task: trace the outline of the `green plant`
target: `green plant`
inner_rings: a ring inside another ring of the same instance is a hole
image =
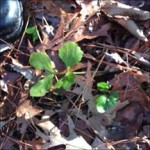
[[[98,90],[102,93],[96,97],[95,102],[96,108],[98,112],[103,113],[110,108],[114,106],[115,106],[116,103],[119,97],[118,92],[114,91],[110,91],[110,85],[108,83],[104,82],[100,82],[96,84],[98,85],[97,86]]]
[[[34,44],[37,39],[38,41],[38,31],[36,27],[34,25],[33,27],[29,27],[26,29],[26,33],[32,36],[32,37]]]
[[[34,67],[35,69],[39,69],[44,71],[44,77],[41,79],[31,87],[30,91],[30,95],[34,97],[40,97],[45,95],[50,89],[52,85],[54,76],[57,75],[57,74],[52,67],[52,62],[48,55],[44,52],[35,52],[31,54],[29,61],[30,65]],[[71,67],[75,65],[80,62],[81,58],[82,60],[83,53],[79,46],[74,42],[72,42],[70,41],[65,43],[60,47],[59,52],[59,56],[65,64],[67,69],[67,71],[65,75],[60,79],[57,81],[54,87],[56,89],[62,88],[65,90],[71,87],[75,82],[75,76],[74,72],[71,72]]]

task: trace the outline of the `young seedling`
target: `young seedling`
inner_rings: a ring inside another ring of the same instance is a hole
[[[36,84],[31,87],[30,91],[30,95],[34,97],[40,97],[45,95],[50,89],[52,84],[52,80],[55,74],[54,70],[53,70],[51,61],[48,55],[44,52],[35,52],[31,54],[29,61],[30,65],[36,69],[39,69],[45,71],[46,76],[42,79],[37,82]]]
[[[61,88],[65,89],[65,90],[69,88],[71,85],[75,83],[75,76],[73,72],[71,72],[70,68],[78,63],[79,63],[82,58],[83,54],[83,52],[78,45],[74,42],[67,42],[65,43],[60,47],[59,52],[59,56],[65,64],[67,69],[67,71],[66,75],[59,80],[58,81],[55,86],[56,89]]]
[[[37,39],[38,41],[38,33],[36,32],[38,32],[36,27],[34,25],[33,27],[29,27],[26,29],[26,33],[32,36],[32,37],[34,44]]]
[[[45,72],[44,77],[44,78],[40,80],[31,87],[30,91],[30,95],[34,97],[40,97],[45,95],[50,89],[52,85],[54,76],[57,75],[57,74],[52,67],[52,62],[48,55],[44,52],[35,52],[31,54],[29,61],[30,65],[37,69],[43,70]],[[70,41],[65,43],[60,47],[59,52],[59,56],[65,64],[66,65],[67,71],[65,75],[60,79],[57,81],[54,87],[56,89],[62,88],[65,90],[66,90],[72,86],[75,82],[75,74],[72,72],[71,72],[70,68],[80,62],[82,58],[83,54],[83,52],[78,45],[74,42],[72,42]]]
[[[103,94],[98,95],[95,100],[95,102],[96,108],[98,112],[103,113],[110,108],[114,106],[115,106],[116,103],[119,97],[117,92],[115,91],[110,91],[110,85],[108,83],[104,82],[101,82],[97,84],[97,86],[98,90]]]

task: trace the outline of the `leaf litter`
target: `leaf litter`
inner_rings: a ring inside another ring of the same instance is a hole
[[[149,140],[150,136],[149,132],[150,124],[150,92],[149,47],[150,43],[149,28],[149,19],[150,13],[146,6],[150,6],[148,1],[139,2],[135,1],[106,1],[74,0],[52,1],[35,0],[26,2],[27,17],[29,17],[30,27],[37,27],[41,39],[37,39],[33,42],[32,38],[26,32],[20,44],[19,40],[6,50],[1,50],[0,61],[1,75],[0,84],[1,87],[0,92],[0,137],[0,149],[96,149],[141,149],[146,150],[150,148],[150,144]],[[80,72],[80,74],[76,74],[75,83],[70,88],[65,91],[62,88],[57,91],[51,90],[47,92],[45,96],[39,98],[30,96],[29,90],[31,86],[43,72],[33,68],[29,65],[29,60],[31,53],[36,52],[47,53],[54,64],[55,71],[60,72],[60,76],[66,73],[66,69],[63,62],[60,59],[58,53],[60,46],[68,41],[73,41],[78,43],[84,53],[83,57],[80,63],[71,67],[71,71]],[[111,91],[117,91],[119,95],[119,99],[115,106],[103,113],[99,113],[96,109],[94,101],[95,97],[100,94],[96,87],[98,82],[108,82],[111,86]],[[27,90],[23,87],[29,82]]]

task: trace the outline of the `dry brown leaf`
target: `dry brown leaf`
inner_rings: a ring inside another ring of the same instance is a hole
[[[65,24],[65,19],[64,12],[62,11],[60,11],[60,16],[59,16],[61,20],[59,24],[58,28],[55,35],[53,39],[50,40],[47,34],[43,32],[43,38],[44,36],[43,42],[42,44],[38,44],[36,47],[37,51],[38,50],[44,51],[48,49],[52,49],[54,46],[56,50],[57,49],[58,49],[60,45],[63,41],[64,34]]]
[[[130,19],[139,20],[146,20],[150,19],[150,12],[141,10],[139,8],[135,8],[131,6],[127,5],[114,1],[103,1],[102,6],[102,10],[110,17],[121,25],[125,28],[132,34],[141,40],[146,41],[148,41],[147,37],[144,34],[142,30],[140,30],[133,20]]]
[[[51,16],[59,16],[60,14],[60,6],[53,2],[55,1],[51,0],[50,1],[48,0],[42,0],[42,3],[45,8],[46,6],[47,11],[48,9]]]
[[[84,137],[79,136],[75,133],[74,128],[75,127],[71,118],[69,116],[68,120],[68,124],[70,133],[70,136],[66,138],[66,137],[61,136],[60,131],[49,119],[49,115],[43,115],[41,120],[39,120],[35,118],[33,119],[35,124],[39,127],[43,129],[44,131],[44,133],[37,129],[35,133],[35,134],[39,136],[44,140],[50,140],[50,143],[46,145],[46,144],[41,147],[47,149],[48,148],[62,144],[64,144],[66,145],[66,149],[91,149],[90,145],[82,138]],[[76,143],[81,143],[78,145],[76,145]]]
[[[130,103],[130,104],[119,111],[117,112],[116,116],[116,120],[119,121],[124,122],[125,119],[126,121],[126,126],[127,124],[131,127],[129,128],[134,128],[134,130],[138,129],[141,124],[142,124],[143,118],[144,109],[139,103],[133,102],[135,103]]]
[[[132,34],[139,39],[143,41],[148,41],[147,37],[144,35],[143,31],[139,29],[139,28],[135,23],[135,22],[127,17],[124,17],[120,18],[114,18],[115,21],[125,28]]]
[[[43,145],[46,143],[39,140],[34,139],[31,141],[26,142],[31,145],[32,145],[32,148],[37,150],[41,150],[43,146]],[[31,148],[30,146],[29,148]],[[27,146],[26,145],[26,147],[27,147]]]
[[[77,149],[77,150],[84,149],[89,149],[91,150],[92,148],[85,140],[82,136],[76,134],[74,130],[75,128],[75,126],[70,116],[68,116],[68,123],[70,134],[71,135],[67,138],[65,138],[67,141],[67,145],[66,149],[74,149],[72,150]]]
[[[99,18],[96,14],[99,10],[99,6],[97,5],[97,1],[89,1],[87,2],[82,2],[80,3],[81,7],[82,8],[80,12],[79,11],[80,16],[73,20],[72,24],[71,22],[71,27],[67,34],[66,33],[66,37],[65,35],[66,40],[70,40],[70,39],[77,42],[82,40],[85,39],[91,39],[95,38],[99,36],[107,36],[107,31],[110,29],[111,25],[112,24],[102,24],[103,22],[103,20]],[[86,28],[85,26],[86,24]]]
[[[74,109],[73,111],[72,109],[70,113],[80,119],[84,122],[86,123],[87,128],[92,129],[95,134],[95,139],[91,145],[93,149],[96,148],[100,149],[101,148],[107,149],[107,144],[105,142],[107,141],[105,141],[104,137],[106,137],[107,133],[107,129],[105,127],[110,124],[113,118],[112,117],[114,116],[110,115],[109,116],[102,114],[94,114],[90,117],[87,120],[87,116],[82,113],[82,112],[77,109]],[[104,141],[99,140],[99,137],[101,137],[101,139],[104,139]],[[98,134],[98,139],[97,137]]]
[[[93,99],[92,90],[91,88],[92,84],[93,83],[90,84],[89,82],[87,85],[87,80],[89,80],[78,76],[76,78],[76,82],[79,86],[78,88],[78,86],[73,89],[72,92],[78,94],[76,95],[80,95],[82,92],[83,100],[88,100]]]
[[[55,112],[51,110],[46,110],[44,114],[43,114],[41,119],[40,120],[34,117],[33,119],[34,123],[35,124],[45,132],[40,132],[42,131],[37,128],[35,134],[40,137],[45,141],[50,140],[50,143],[48,144],[43,145],[42,149],[43,148],[46,149],[50,147],[64,143],[65,141],[62,137],[60,133],[60,131],[50,120],[50,116],[52,116]]]
[[[97,1],[85,0],[81,1],[83,0],[76,0],[76,2],[79,6],[80,4],[81,9],[82,8],[80,12],[81,16],[82,14],[84,18],[86,15],[91,15],[95,13],[100,9]]]
[[[81,26],[73,36],[72,39],[73,40],[77,42],[82,40],[85,39],[91,39],[101,36],[105,36],[106,38],[108,34],[108,30],[111,28],[111,24],[109,23],[102,25],[101,27],[96,29],[96,30],[91,32],[88,30],[87,29],[85,26]]]
[[[124,72],[120,74],[119,75],[114,77],[110,82],[110,83],[113,87],[112,91],[118,91],[119,93],[119,97],[120,101],[124,101],[129,100],[127,101],[132,102],[134,101],[139,102],[146,108],[150,110],[150,98],[143,90],[140,86],[141,83],[145,81],[148,82],[149,82],[149,77],[128,71],[129,72]]]
[[[150,19],[150,12],[141,10],[138,8],[134,7],[121,3],[120,3],[116,1],[110,0],[112,1],[103,1],[102,4],[102,10],[108,14],[112,16],[118,15],[123,16],[127,16],[133,19],[140,20],[146,20]]]
[[[16,112],[17,117],[20,117],[24,115],[25,117],[25,119],[31,119],[36,115],[42,112],[42,110],[40,108],[36,107],[35,108],[29,100],[24,100],[17,109]]]

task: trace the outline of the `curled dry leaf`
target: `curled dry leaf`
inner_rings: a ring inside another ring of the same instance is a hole
[[[150,12],[141,10],[139,8],[135,8],[131,6],[127,5],[114,1],[108,2],[109,1],[104,1],[102,4],[102,10],[110,17],[111,17],[117,22],[125,28],[132,34],[141,40],[145,41],[149,41],[148,40],[145,35],[144,35],[142,30],[140,30],[133,20],[130,19],[139,20],[146,20],[150,19]]]
[[[111,53],[105,52],[105,55],[107,56],[105,56],[108,62],[109,60],[109,62],[113,61],[111,62],[115,61],[116,63],[123,64],[127,65],[127,64],[119,54],[115,52],[116,53]]]
[[[132,51],[132,53],[136,58],[138,60],[143,64],[149,67],[150,67],[150,61],[146,60],[142,55],[142,53],[139,53],[135,51]]]
[[[11,57],[12,61],[13,64],[10,65],[14,71],[15,70],[17,72],[18,72],[23,75],[26,79],[31,80],[33,78],[34,72],[32,68],[28,66],[26,67],[24,66],[16,60],[12,58]]]
[[[148,41],[147,37],[145,36],[142,30],[140,30],[133,20],[129,19],[128,17],[125,17],[121,18],[116,18],[118,19],[114,18],[115,21],[125,28],[132,34],[139,39],[143,41]]]
[[[30,68],[32,67],[25,67],[21,66],[23,67],[11,64],[12,69],[16,71],[17,72],[21,73],[26,79],[31,80],[33,77],[34,73],[33,69]]]
[[[138,20],[146,20],[150,19],[150,12],[141,10],[138,8],[134,7],[121,3],[114,1],[103,1],[102,6],[102,10],[108,14],[112,16],[118,15],[123,16],[128,16],[133,19]]]

